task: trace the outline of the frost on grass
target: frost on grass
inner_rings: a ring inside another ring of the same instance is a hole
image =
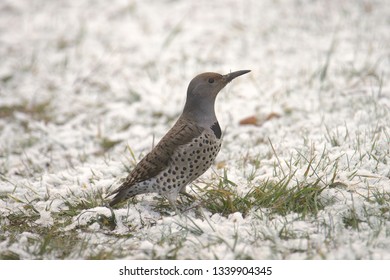
[[[182,2],[114,1],[41,1],[5,0],[0,5],[0,216],[0,257],[8,259],[111,259],[115,258],[168,259],[390,259],[390,128],[389,46],[388,18],[390,7],[385,1],[287,1],[282,4],[274,1],[186,1]],[[181,112],[188,83],[198,72],[213,71],[222,73],[251,68],[251,75],[225,88],[217,100],[217,113],[224,131],[223,147],[214,166],[190,187],[196,201],[181,198],[182,217],[174,216],[166,201],[154,195],[139,196],[111,211],[106,206],[106,196],[163,135]]]

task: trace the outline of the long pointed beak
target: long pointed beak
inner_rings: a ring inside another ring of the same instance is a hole
[[[251,71],[252,70],[241,70],[233,72],[232,72],[223,76],[223,78],[226,82],[227,83],[231,82],[231,81],[237,77],[245,74]]]

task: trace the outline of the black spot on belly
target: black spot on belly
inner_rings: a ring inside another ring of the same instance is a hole
[[[213,131],[216,137],[219,139],[221,138],[221,133],[222,135],[221,129],[218,122],[215,122],[211,127],[211,128]]]

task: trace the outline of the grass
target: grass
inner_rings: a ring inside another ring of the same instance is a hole
[[[39,216],[35,211],[28,207],[25,209],[14,212],[2,218],[0,223],[1,231],[7,233],[5,241],[11,245],[14,243],[18,242],[21,236],[27,236],[24,245],[25,254],[31,255],[35,259],[40,259],[53,258],[60,259],[76,257],[75,253],[80,249],[80,237],[76,231],[70,231],[64,232],[63,229],[67,222],[59,215],[52,226],[46,227],[36,223]],[[25,255],[20,255],[10,249],[0,253],[0,259],[21,259],[25,258]]]
[[[290,152],[289,156],[282,155],[269,138],[269,153],[265,156],[247,151],[240,160],[242,173],[240,184],[232,180],[228,169],[232,164],[222,164],[222,169],[203,181],[204,186],[194,185],[198,199],[193,201],[181,196],[179,204],[184,217],[175,217],[172,224],[162,227],[158,223],[172,216],[172,210],[168,202],[157,195],[144,203],[137,197],[121,205],[118,210],[103,213],[93,210],[107,204],[106,189],[96,187],[102,177],[92,170],[88,183],[80,183],[80,190],[74,187],[69,188],[67,194],[60,197],[62,204],[60,211],[51,211],[51,205],[55,198],[49,192],[42,198],[33,186],[12,183],[7,175],[10,169],[6,161],[2,161],[2,173],[0,179],[3,183],[28,190],[23,198],[13,194],[0,194],[0,201],[19,206],[5,211],[0,218],[0,230],[6,234],[0,236],[0,241],[8,247],[0,253],[0,259],[22,259],[26,258],[41,259],[70,259],[74,258],[93,259],[109,259],[120,258],[138,251],[136,244],[148,240],[154,244],[152,249],[143,250],[144,256],[153,259],[172,259],[189,258],[186,253],[189,248],[211,251],[216,259],[223,259],[227,255],[242,259],[251,259],[254,255],[249,251],[250,243],[260,247],[264,242],[270,251],[269,256],[276,258],[288,258],[292,255],[304,255],[308,258],[326,257],[326,252],[340,246],[340,233],[358,233],[362,235],[368,227],[370,234],[367,239],[371,246],[376,246],[376,238],[390,234],[386,226],[390,211],[390,192],[373,187],[381,179],[378,175],[361,173],[360,169],[368,160],[375,163],[375,169],[389,162],[390,150],[380,146],[380,139],[390,139],[388,129],[378,125],[367,131],[352,132],[347,123],[342,127],[324,126],[324,137],[326,144],[320,149],[313,144]],[[210,220],[210,216],[216,215],[228,220],[239,212],[244,219],[249,219],[252,226],[247,233],[235,225],[233,232],[226,236],[219,233],[218,224]],[[15,112],[21,112],[31,115],[34,119],[44,121],[50,114],[50,104],[46,102],[35,107],[16,106],[0,108],[3,117],[12,119]],[[320,249],[309,233],[301,233],[293,226],[298,220],[318,227],[317,235],[321,233],[324,246]],[[26,154],[21,161],[24,167],[24,173],[32,175],[42,173],[44,169]],[[122,143],[100,136],[98,145],[103,155]],[[36,205],[43,202],[50,202],[45,210],[50,212],[52,223],[43,226],[38,221],[42,215]],[[128,162],[124,164],[127,171],[131,170],[140,157],[128,146]],[[272,167],[272,176],[267,179],[258,179],[265,164],[263,158],[269,160],[268,167]],[[139,208],[139,219],[117,212],[127,206],[127,213],[134,211],[134,207]],[[338,212],[333,212],[333,206],[339,203],[340,197],[345,197],[347,204]],[[353,153],[342,152],[336,158],[331,151],[342,147],[353,148]],[[297,239],[307,243],[307,247],[289,247],[288,243]],[[365,186],[366,192],[350,191],[351,183]],[[145,204],[156,214],[151,217],[145,217]],[[322,217],[328,211],[333,218],[327,220]],[[14,244],[22,247],[23,253],[12,248]],[[149,230],[154,231],[158,229],[160,233],[149,236]],[[223,255],[217,249],[221,246],[227,249]],[[32,139],[25,147],[33,146],[36,140]],[[96,241],[96,235],[100,235],[105,242]],[[124,244],[122,250],[118,250],[117,244]]]
[[[270,214],[276,214],[285,215],[291,212],[295,212],[304,215],[315,215],[319,210],[323,209],[323,203],[319,197],[324,188],[320,186],[320,179],[313,183],[302,183],[298,182],[291,187],[289,186],[294,175],[288,176],[277,182],[269,181],[262,182],[256,186],[252,188],[246,193],[242,195],[237,192],[237,185],[228,179],[226,169],[224,175],[219,181],[218,185],[210,184],[201,195],[203,202],[203,206],[213,214],[217,213],[226,216],[236,212],[240,212],[245,216],[250,212],[265,208],[268,209]]]
[[[243,193],[239,185],[230,179],[228,169],[223,169],[221,175],[215,180],[208,181],[204,188],[194,185],[199,198],[195,202],[181,196],[180,208],[184,209],[183,213],[184,221],[177,220],[174,227],[164,228],[153,250],[146,253],[153,259],[179,259],[188,246],[188,240],[193,240],[192,246],[199,246],[212,249],[216,246],[227,246],[228,250],[238,258],[251,258],[246,249],[240,248],[236,245],[242,241],[241,232],[237,229],[235,235],[228,237],[219,235],[214,223],[207,216],[217,214],[228,219],[233,213],[241,213],[243,218],[250,218],[257,223],[270,223],[268,227],[277,229],[277,235],[268,235],[254,227],[251,234],[275,246],[273,254],[277,258],[283,257],[286,252],[275,238],[286,241],[302,238],[311,244],[310,235],[300,236],[293,228],[294,221],[315,221],[320,213],[329,210],[335,203],[335,196],[329,196],[329,192],[337,192],[348,193],[346,183],[336,180],[342,171],[338,163],[344,155],[333,161],[329,160],[328,150],[324,148],[319,154],[313,147],[305,152],[294,152],[288,161],[281,160],[271,142],[270,143],[275,162],[273,166],[275,178],[258,181],[257,176],[262,165],[258,155],[254,155],[252,159],[246,156],[245,163],[253,165],[250,173],[245,176],[249,188]],[[112,242],[125,242],[129,238],[139,239],[138,231],[157,226],[159,218],[153,218],[154,222],[146,221],[142,217],[137,223],[111,210],[111,214],[91,211],[90,209],[103,206],[107,203],[105,190],[98,188],[93,188],[94,184],[99,181],[99,176],[92,171],[91,187],[84,187],[81,193],[69,190],[66,196],[61,197],[63,204],[63,211],[50,213],[53,221],[49,226],[43,226],[36,222],[40,217],[40,213],[35,206],[38,201],[49,201],[53,199],[49,193],[42,199],[30,188],[36,198],[31,200],[24,199],[13,196],[1,196],[0,200],[7,201],[11,200],[20,205],[19,211],[11,211],[0,219],[0,226],[7,235],[2,237],[2,241],[8,243],[10,248],[13,243],[17,243],[21,236],[28,234],[25,244],[25,253],[34,259],[51,258],[61,258],[109,259],[121,257],[126,252],[120,252],[108,246],[102,246],[92,249],[91,237],[99,233]],[[371,227],[379,236],[390,213],[389,192],[374,190],[369,193],[358,196],[349,192],[351,203],[339,216],[345,230],[361,231],[362,227]],[[154,200],[150,201],[153,210],[163,217],[171,217],[172,210],[166,200],[154,195]],[[334,226],[328,222],[317,221],[321,228],[329,228],[324,235],[329,247],[334,246],[335,239]],[[0,259],[19,259],[25,257],[10,249],[1,252]],[[271,221],[292,215],[296,218],[292,220],[286,219],[277,226]],[[363,202],[366,210],[362,212],[353,202],[357,199]],[[294,248],[288,250],[289,254],[303,254],[305,250]],[[318,249],[314,247],[305,252],[314,256],[319,254]],[[201,240],[204,235],[211,235],[213,242],[207,243]],[[127,203],[129,209],[140,202],[137,198]],[[207,222],[209,230],[199,225],[199,219]],[[119,233],[120,225],[125,225],[128,231]],[[170,248],[162,254],[160,248]],[[380,222],[372,223],[373,216]],[[215,258],[224,258],[216,253]],[[75,224],[67,231],[63,229]],[[135,250],[131,245],[127,250]],[[131,156],[134,160],[135,156],[132,151]]]
[[[23,113],[27,115],[36,120],[41,120],[47,122],[51,120],[51,115],[52,111],[51,106],[51,100],[47,100],[36,103],[30,104],[26,100],[20,104],[16,105],[6,105],[0,106],[0,118],[13,118],[15,113]]]

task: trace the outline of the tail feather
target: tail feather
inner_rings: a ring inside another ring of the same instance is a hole
[[[138,194],[139,194],[139,189],[136,185],[132,185],[128,186],[125,181],[125,183],[123,184],[110,194],[110,196],[115,195],[109,204],[110,208],[111,207],[125,200]]]
[[[117,204],[126,199],[126,194],[125,190],[124,190],[117,192],[117,193],[114,198],[110,201],[109,206],[112,207]]]
[[[115,195],[109,204],[110,208],[111,207],[121,202],[139,194],[150,193],[148,192],[153,192],[153,189],[152,189],[149,181],[145,181],[140,183],[129,185],[126,182],[119,187],[119,188],[112,192],[109,196]]]

